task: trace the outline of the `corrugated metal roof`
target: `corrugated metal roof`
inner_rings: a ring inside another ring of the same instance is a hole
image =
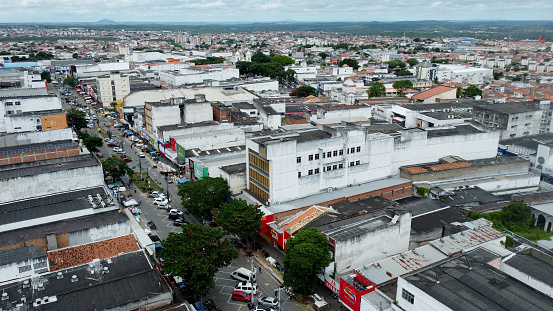
[[[391,257],[386,258],[372,264],[364,267],[358,270],[360,273],[372,282],[378,285],[389,281],[399,276],[425,267],[429,265],[440,261],[448,257],[431,245],[426,245],[410,251]]]
[[[450,236],[435,240],[429,243],[448,256],[459,252],[462,250],[466,250],[478,245],[504,236],[505,234],[489,226],[490,227],[481,227],[476,229],[466,230]]]

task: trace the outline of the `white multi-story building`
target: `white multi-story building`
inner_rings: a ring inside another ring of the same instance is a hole
[[[498,133],[482,131],[471,125],[467,125],[429,130],[415,129],[404,130],[399,133],[383,133],[378,126],[366,127],[345,124],[333,127],[321,126],[317,129],[312,129],[296,132],[274,131],[262,136],[248,138],[245,145],[248,150],[247,175],[248,189],[260,197],[263,201],[271,203],[282,202],[314,194],[331,189],[344,187],[399,174],[399,166],[436,161],[443,156],[457,155],[467,160],[494,157],[497,153]]]
[[[465,84],[469,84],[480,85],[493,80],[493,69],[489,68],[479,68],[471,67],[463,65],[451,65],[439,65],[436,71],[436,78],[440,81],[448,81],[460,83]]]
[[[121,100],[130,93],[130,82],[128,76],[122,75],[118,72],[114,72],[107,75],[100,76],[96,78],[96,80],[100,99],[104,107],[109,107],[111,102],[116,102]]]
[[[24,88],[44,88],[46,85],[44,80],[42,80],[40,72],[36,71],[21,70],[20,72],[20,76],[21,86]]]
[[[29,96],[18,96],[0,97],[0,133],[7,133],[42,130],[43,128],[43,117],[51,115],[58,122],[58,116],[63,115],[61,102],[57,96],[51,95],[31,95]],[[66,124],[60,128],[67,127],[67,122]],[[55,129],[60,127],[54,126]],[[65,119],[64,115],[61,119]]]
[[[166,84],[172,86],[178,86],[188,84],[194,84],[203,83],[207,80],[223,81],[235,78],[239,78],[239,69],[226,67],[224,68],[208,68],[182,69],[178,71],[163,71],[159,72],[160,80]]]

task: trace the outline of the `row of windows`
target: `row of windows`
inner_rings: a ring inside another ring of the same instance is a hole
[[[251,163],[262,170],[267,173],[269,172],[269,162],[261,158],[250,152],[249,155],[249,162]]]
[[[327,172],[333,170],[342,169],[344,168],[344,164],[333,164],[335,165],[330,165],[323,167],[323,171]],[[308,175],[319,174],[319,168],[315,168],[317,169],[312,169],[308,170]],[[353,166],[360,165],[360,161],[359,160],[354,162],[352,161],[349,166]],[[300,177],[302,176],[301,172],[298,172],[298,177]]]
[[[266,192],[256,185],[254,183],[250,182],[249,184],[250,186],[250,190],[257,195],[263,199],[263,201],[268,201],[269,197],[269,193]]]
[[[414,304],[414,295],[408,291],[404,289],[402,289],[402,298],[411,303],[412,304]]]
[[[341,156],[345,153],[344,152],[343,150],[335,150],[333,151],[323,152],[322,155],[323,158],[329,158],[337,156]],[[352,147],[346,150],[348,154],[352,153],[361,152],[361,148],[360,146],[358,147]],[[310,161],[317,160],[319,159],[319,155],[318,153],[316,154],[312,154],[308,155],[308,160]],[[300,155],[298,158],[297,156],[297,163],[301,163],[302,159]]]
[[[350,162],[349,166],[353,166],[360,165],[360,160],[356,160],[358,161],[352,162],[354,161]]]
[[[267,188],[269,188],[269,179],[265,176],[257,171],[251,168],[249,170],[249,176]]]
[[[17,102],[5,102],[5,106],[21,105],[21,102],[19,101],[15,101]]]

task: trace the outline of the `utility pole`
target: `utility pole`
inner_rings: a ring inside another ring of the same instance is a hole
[[[283,289],[284,290],[288,293],[288,292],[287,288],[282,285],[278,287],[280,288],[275,289],[275,296],[277,296],[278,304],[278,310],[281,310],[281,303],[282,305],[280,293]],[[290,293],[289,296],[290,298]]]

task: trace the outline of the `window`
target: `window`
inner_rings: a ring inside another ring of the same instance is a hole
[[[524,132],[523,135],[525,136],[529,135],[529,132]]]
[[[326,153],[322,152],[324,153],[322,153],[323,159],[326,158]]]
[[[5,106],[13,106],[13,102],[7,102],[6,101]]]
[[[298,172],[298,178],[302,177],[301,176],[301,172]]]
[[[339,155],[343,155],[344,154],[343,149],[341,150],[339,150]]]
[[[8,114],[14,114],[14,111],[11,111],[9,110],[5,112]]]
[[[333,156],[337,156],[338,154],[339,153],[335,150],[334,152],[333,150]]]
[[[43,268],[47,267],[47,261],[42,261],[44,262],[41,262],[34,264],[34,269],[36,269],[34,270]]]
[[[329,159],[332,155],[333,154],[329,151],[328,153],[327,151],[327,157],[329,157]]]
[[[21,105],[21,102],[20,101],[16,101],[15,104],[16,105]]]
[[[339,164],[338,166],[341,170],[344,166],[343,164]]]
[[[308,175],[313,175],[313,170],[311,169],[309,170],[308,171]]]
[[[360,160],[357,160],[355,163],[355,165],[360,165]]]
[[[526,117],[527,119],[531,119],[532,117],[532,115],[527,115]],[[517,117],[517,119],[518,119],[518,118]]]
[[[355,148],[353,147],[351,148],[350,149],[350,153],[355,153]]]
[[[326,169],[328,171],[329,171],[333,168],[331,166],[327,166]]]
[[[530,123],[526,123],[525,126],[527,127],[531,125]]]
[[[319,168],[316,168],[314,171],[315,174],[319,174]]]
[[[313,159],[313,155],[309,155],[308,158],[309,161],[312,161]]]
[[[361,147],[357,147],[356,150],[356,152],[360,152],[361,151]]]
[[[318,160],[319,158],[319,154],[318,153],[314,155],[315,160]]]
[[[402,289],[402,298],[411,303],[412,304],[414,304],[414,295],[407,291],[408,290]]]
[[[517,125],[513,125],[512,127],[511,125],[511,129],[516,129],[517,127]]]
[[[29,271],[32,269],[31,266],[32,265],[28,265],[20,267],[19,268],[19,273],[21,273]]]
[[[297,157],[297,163],[301,163],[301,157]]]
[[[349,166],[354,166],[354,162],[352,162],[354,161],[350,162]]]
[[[37,126],[36,127],[37,130],[42,130],[42,125],[39,125]]]

